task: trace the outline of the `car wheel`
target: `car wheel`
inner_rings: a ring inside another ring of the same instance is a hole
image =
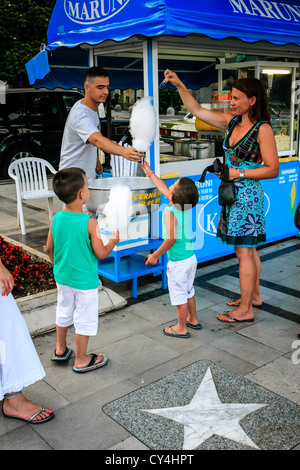
[[[2,172],[2,176],[5,178],[9,177],[8,173],[8,169],[11,163],[21,158],[24,158],[28,157],[30,158],[34,157],[38,157],[38,155],[30,149],[26,149],[22,148],[24,149],[16,149],[11,151],[7,157],[3,166]]]

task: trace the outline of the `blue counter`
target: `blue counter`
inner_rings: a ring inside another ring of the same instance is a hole
[[[144,240],[143,244],[138,246],[118,251],[113,250],[107,258],[98,262],[98,273],[100,278],[105,277],[118,283],[128,280],[132,280],[132,297],[136,299],[138,294],[137,289],[138,287],[137,282],[138,278],[142,276],[151,274],[155,276],[161,275],[161,284],[163,289],[167,289],[167,276],[166,272],[167,256],[166,254],[162,255],[156,265],[145,265],[145,252],[153,252],[158,249],[162,242],[160,239],[151,239],[149,238]]]

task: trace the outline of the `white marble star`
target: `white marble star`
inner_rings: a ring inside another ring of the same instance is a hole
[[[249,438],[240,425],[239,421],[249,414],[267,405],[264,404],[222,403],[219,398],[213,379],[210,368],[209,367],[199,387],[191,401],[188,405],[179,407],[158,409],[149,409],[144,411],[162,416],[180,423],[184,425],[184,437],[183,450],[191,450],[196,448],[211,436],[217,435],[240,443],[258,449],[255,443]]]

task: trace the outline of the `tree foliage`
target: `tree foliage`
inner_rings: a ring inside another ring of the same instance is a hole
[[[0,80],[7,82],[9,85],[18,86],[18,82],[22,80],[27,82],[27,76],[25,64],[27,62],[40,51],[40,43],[47,43],[47,31],[49,22],[56,0],[0,0],[1,13],[0,18]]]
[[[176,113],[180,110],[182,105],[182,101],[180,96],[177,90],[168,88],[166,88],[162,90],[159,90],[159,113],[162,114],[166,114],[167,110],[169,107],[173,107]]]

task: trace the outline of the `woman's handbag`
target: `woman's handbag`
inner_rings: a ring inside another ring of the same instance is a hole
[[[228,206],[232,205],[235,201],[236,199],[235,190],[235,186],[233,181],[230,181],[222,180],[218,190],[218,199],[219,205],[224,206]]]
[[[221,178],[222,180],[218,190],[218,194],[219,196],[218,201],[221,206],[229,206],[233,204],[236,200],[235,191],[235,186],[233,181],[229,181],[229,168],[227,164],[225,164],[225,156],[223,165],[219,159],[219,158],[215,159],[212,165],[206,168],[205,169],[199,181],[204,182],[207,171],[217,173],[221,173]]]
[[[232,205],[235,201],[236,199],[235,190],[235,186],[233,181],[229,181],[229,168],[224,161],[223,171],[222,169],[221,178],[222,180],[218,190],[219,199],[218,201],[221,206],[228,206]]]

